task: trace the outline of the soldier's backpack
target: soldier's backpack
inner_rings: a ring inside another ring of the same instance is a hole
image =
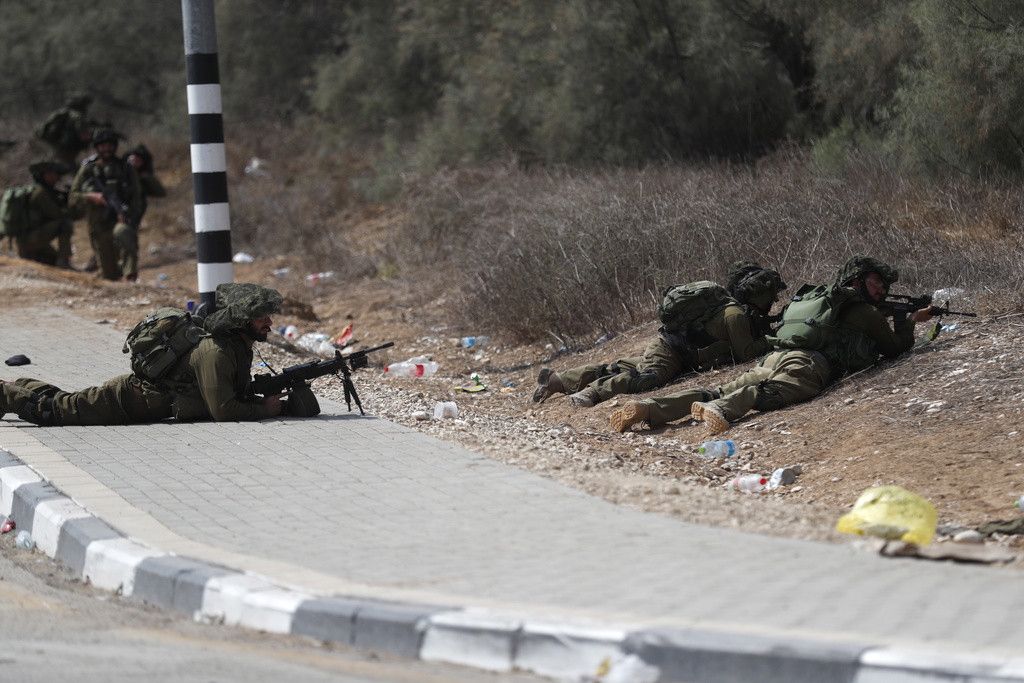
[[[845,371],[857,370],[872,364],[878,359],[876,344],[865,335],[850,329],[840,328],[837,324],[839,317],[849,304],[864,300],[855,290],[835,285],[804,285],[798,290],[782,313],[781,325],[769,340],[778,349],[801,349],[819,351]]]
[[[6,236],[12,238],[22,237],[31,230],[30,205],[30,198],[35,186],[31,185],[16,186],[6,189],[0,197],[0,236]]]
[[[663,292],[662,301],[658,308],[658,314],[664,330],[669,333],[692,333],[702,330],[704,326],[712,317],[726,306],[734,302],[724,287],[708,280],[670,286]]]
[[[207,334],[192,317],[190,313],[171,307],[165,307],[159,309],[140,322],[129,332],[122,351],[131,354],[131,369],[136,376],[150,381],[173,380],[179,365],[191,352]]]

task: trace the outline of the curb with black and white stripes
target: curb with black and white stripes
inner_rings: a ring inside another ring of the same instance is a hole
[[[956,681],[969,682],[1024,681],[1024,658],[998,658],[857,643],[707,629],[628,629],[524,619],[471,608],[318,596],[283,587],[260,576],[160,551],[128,537],[69,498],[10,453],[0,449],[0,514],[14,518],[18,530],[29,531],[38,549],[65,566],[81,580],[130,600],[182,612],[196,619],[239,626],[272,633],[301,635],[410,658],[464,665],[494,671],[523,670],[564,680],[597,680],[601,670],[619,671],[620,681],[749,681],[789,683],[916,681]]]

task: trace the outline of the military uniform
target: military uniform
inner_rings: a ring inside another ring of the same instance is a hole
[[[218,309],[203,322],[211,336],[203,339],[166,382],[152,383],[131,374],[113,378],[102,385],[70,393],[42,381],[26,378],[0,384],[0,416],[13,411],[22,419],[42,426],[67,425],[118,425],[156,422],[172,417],[185,421],[209,420],[226,421],[260,420],[271,416],[271,412],[251,390],[251,367],[253,355],[250,342],[242,333],[249,321],[280,310],[281,296],[274,290],[251,284],[219,285],[217,292]]]
[[[141,167],[136,168],[139,178],[142,192],[140,213],[137,222],[141,225],[142,220],[148,208],[148,197],[154,197],[161,198],[167,195],[166,189],[154,172],[152,155],[146,146],[141,144],[124,154],[124,160],[130,164],[129,159],[133,156],[138,157],[142,163]]]
[[[863,369],[877,362],[879,355],[892,359],[914,345],[914,321],[909,318],[897,319],[891,327],[881,311],[856,291],[847,288],[843,290],[845,303],[836,318],[833,339],[820,350],[781,348],[769,354],[754,367],[735,380],[720,386],[717,390],[700,388],[686,390],[672,395],[635,402],[611,417],[612,425],[621,431],[640,420],[654,426],[691,416],[701,418],[712,427],[715,421],[721,429],[755,409],[762,412],[779,409],[814,398],[832,383],[845,374]],[[850,281],[851,264],[855,262],[868,272],[877,272],[884,277],[887,286],[898,279],[898,273],[885,265],[864,257],[856,257],[847,263],[836,284]]]
[[[763,335],[753,335],[750,315],[739,305],[734,303],[726,306],[705,323],[704,330],[708,344],[695,348],[672,344],[664,333],[650,343],[642,356],[619,359],[609,364],[583,365],[557,374],[568,394],[592,388],[599,403],[620,394],[642,393],[666,385],[681,374],[703,367],[748,361],[764,353],[769,347]]]
[[[123,277],[134,277],[138,271],[138,255],[137,218],[141,209],[142,191],[138,175],[132,167],[116,156],[104,164],[94,155],[84,161],[73,182],[70,197],[71,207],[84,211],[89,227],[90,239],[103,277],[109,280],[117,280]],[[100,192],[104,187],[116,190],[120,200],[128,206],[128,213],[123,221],[119,220],[118,215],[106,205],[97,205],[87,201],[84,195],[91,192]]]
[[[73,229],[72,219],[73,215],[63,195],[55,189],[37,180],[29,199],[29,217],[30,227],[25,234],[15,238],[15,243],[19,257],[36,261],[49,265],[69,266],[71,255],[71,240]],[[57,239],[57,248],[53,249],[52,242]]]
[[[72,165],[76,165],[78,155],[88,147],[90,134],[94,123],[87,115],[88,108],[92,101],[91,96],[79,94],[71,98],[64,107],[50,114],[37,135],[53,148],[54,158],[61,163]],[[59,123],[59,130],[55,131],[55,136],[48,139],[43,131],[50,122]]]

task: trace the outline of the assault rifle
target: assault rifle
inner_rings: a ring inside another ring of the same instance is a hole
[[[122,200],[118,191],[117,187],[109,184],[90,181],[88,184],[87,190],[101,193],[110,213],[115,216],[115,220],[119,220],[123,215],[125,222],[137,228],[135,219],[132,214],[130,205]]]
[[[361,413],[365,415],[357,392],[351,378],[351,372],[368,365],[368,354],[394,346],[393,341],[344,356],[337,350],[334,358],[320,361],[315,360],[285,368],[279,374],[262,373],[254,376],[252,386],[253,392],[267,397],[287,392],[313,379],[330,374],[340,377],[344,390],[345,401],[350,412],[353,400]]]
[[[945,315],[949,315],[969,317],[977,317],[976,313],[969,312],[953,311],[949,309],[948,299],[943,306],[933,305],[933,296],[926,294],[917,297],[905,295],[890,295],[877,306],[887,315],[891,315],[897,320],[902,319],[923,308],[927,308],[936,321],[932,326],[927,336],[929,340],[934,340],[939,334],[942,328],[940,318]]]

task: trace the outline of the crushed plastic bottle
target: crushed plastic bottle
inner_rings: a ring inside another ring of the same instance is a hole
[[[736,452],[736,446],[735,441],[731,440],[711,440],[703,442],[698,448],[697,452],[706,459],[725,458],[733,456]]]
[[[317,332],[315,333],[306,333],[299,336],[295,343],[299,347],[314,353],[319,353],[321,345],[325,342],[329,342],[329,335]]]
[[[464,348],[478,348],[487,344],[491,339],[487,336],[468,336],[460,339],[460,346]]]
[[[730,482],[729,488],[746,493],[759,493],[766,490],[769,480],[768,478],[758,474],[749,474],[737,477]]]
[[[321,281],[333,278],[335,273],[332,271],[325,271],[323,272],[311,273],[305,276],[306,283],[310,286],[315,286],[321,283]]]
[[[28,531],[23,530],[18,532],[15,543],[18,548],[26,550],[32,550],[36,544]]]
[[[455,402],[447,401],[442,401],[435,404],[433,412],[433,420],[440,420],[448,418],[458,418],[458,407]]]
[[[767,488],[770,490],[774,490],[782,486],[787,486],[793,484],[796,480],[797,476],[801,473],[802,469],[799,465],[777,468],[772,474],[769,480]]]
[[[384,368],[384,372],[390,376],[403,377],[430,377],[438,370],[439,364],[424,357],[415,357],[408,360],[390,364]]]

